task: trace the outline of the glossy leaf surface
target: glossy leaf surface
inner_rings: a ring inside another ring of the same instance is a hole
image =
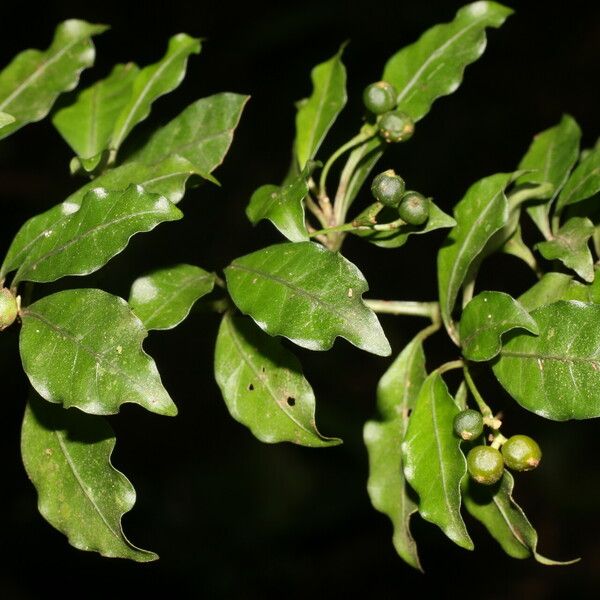
[[[465,486],[464,502],[466,508],[471,515],[483,524],[491,535],[500,545],[506,554],[517,559],[524,559],[533,555],[538,562],[547,565],[569,564],[569,562],[559,562],[548,559],[537,553],[538,535],[521,508],[512,497],[514,480],[509,471],[505,470],[502,478],[499,483],[493,486],[486,486],[480,485],[469,479]]]
[[[529,312],[530,312],[542,306],[547,305],[560,300],[578,300],[584,302],[588,302],[592,301],[590,294],[590,287],[574,280],[572,276],[566,274],[555,272],[550,272],[543,275],[541,279],[518,298],[519,303]]]
[[[588,243],[594,232],[594,225],[588,218],[571,217],[558,231],[552,240],[541,242],[536,247],[542,256],[548,260],[559,260],[568,268],[573,270],[585,281],[590,282],[594,280],[593,258]]]
[[[538,308],[531,313],[539,328],[539,337],[525,334],[516,335],[504,344],[497,361],[493,365],[494,374],[506,390],[521,406],[543,417],[555,420],[582,419],[600,416],[600,398],[597,391],[600,381],[600,305],[583,303],[576,301],[561,301]]]
[[[33,224],[27,222],[23,228],[33,228],[22,235],[32,240],[23,250],[26,255],[20,261],[20,267],[15,278],[18,281],[26,280],[40,282],[52,281],[67,275],[84,275],[95,271],[124,249],[132,235],[139,232],[149,231],[162,222],[176,220],[182,217],[181,212],[164,197],[146,192],[139,186],[133,186],[122,192],[112,192],[100,187],[92,189],[83,199],[81,205],[64,203],[50,210],[51,214],[41,218]],[[54,221],[52,227],[33,235],[41,224],[54,219],[60,211],[64,217]],[[11,265],[18,258],[9,253]]]
[[[416,235],[425,234],[438,229],[445,228],[450,228],[456,225],[456,221],[440,209],[432,202],[430,202],[430,212],[428,220],[423,226],[403,225],[394,230],[388,231],[375,231],[357,230],[353,232],[357,235],[366,239],[370,242],[377,246],[385,248],[397,248],[403,246],[411,235]],[[384,208],[377,216],[377,221],[382,223],[389,222],[397,218],[397,211]],[[360,220],[363,213],[356,218]]]
[[[535,335],[538,331],[537,324],[524,308],[514,299],[510,295],[500,292],[487,291],[477,295],[466,306],[461,317],[460,326],[460,337],[463,354],[468,360],[477,361],[489,361],[501,351],[503,334],[514,329],[524,329]]]
[[[30,49],[19,53],[6,68],[0,72],[0,112],[7,112],[16,120],[0,129],[0,138],[4,137],[28,123],[39,121],[47,115],[59,94],[71,90],[77,85],[81,71],[94,63],[95,51],[91,37],[105,31],[107,27],[103,25],[95,25],[79,20],[72,19],[63,22],[56,29],[52,43],[46,51]]]
[[[144,146],[133,156],[133,160],[148,164],[156,164],[168,160],[173,154],[187,159],[199,173],[210,173],[221,164],[230,147],[234,133],[249,97],[232,93],[220,93],[194,102],[167,124],[155,132]]]
[[[326,134],[347,102],[346,85],[346,71],[341,59],[343,47],[331,59],[316,66],[311,73],[313,88],[311,96],[301,104],[296,117],[296,130],[295,151],[297,159],[301,169],[315,156]]]
[[[557,210],[561,210],[564,207],[581,201],[591,197],[600,191],[600,147],[596,147],[585,156],[570,176],[561,192],[557,202]]]
[[[528,171],[517,179],[517,184],[539,184],[547,182],[552,185],[552,190],[547,194],[548,201],[527,207],[527,211],[543,234],[550,235],[548,220],[552,201],[558,194],[565,183],[571,170],[578,158],[581,133],[580,128],[572,117],[564,114],[559,124],[536,135],[527,152],[519,164],[519,170]]]
[[[161,269],[135,280],[130,290],[129,304],[134,313],[142,322],[147,330],[158,329],[162,330],[174,328],[187,317],[194,303],[203,296],[211,292],[214,286],[215,275],[193,265],[181,264],[171,268]]]
[[[458,336],[452,318],[452,312],[460,290],[467,276],[470,267],[483,251],[494,234],[503,228],[509,219],[508,204],[504,191],[511,178],[511,174],[500,173],[484,178],[471,186],[464,197],[455,207],[454,214],[457,225],[450,233],[445,244],[439,251],[437,265],[440,305],[442,318],[451,336],[457,341]]]
[[[101,153],[108,145],[115,123],[116,119],[129,100],[133,83],[139,71],[138,67],[132,63],[116,65],[109,76],[79,93],[77,99],[73,104],[58,111],[53,117],[52,122],[62,136],[81,159],[90,159]]]
[[[314,350],[326,350],[332,347],[336,337],[343,337],[359,348],[380,355],[388,355],[392,351],[376,316],[363,302],[362,295],[369,288],[359,269],[340,255],[312,242],[300,242],[274,245],[234,260],[225,271],[229,291],[234,302],[242,312],[249,315],[270,335],[282,335],[300,346]]]
[[[402,449],[405,477],[419,496],[419,512],[423,518],[439,526],[450,539],[463,548],[472,549],[473,544],[468,534],[460,512],[461,498],[460,485],[467,472],[466,461],[460,449],[460,439],[453,433],[453,419],[459,411],[439,373],[433,372],[427,377],[420,390],[408,427]]]
[[[175,405],[162,385],[155,363],[142,349],[142,343],[147,333],[140,320],[136,317],[123,299],[97,289],[79,289],[59,292],[41,299],[22,310],[22,327],[20,335],[20,351],[24,369],[34,389],[47,401],[63,404],[66,409],[73,406],[87,413],[104,415],[117,413],[123,403],[137,403],[152,412],[172,416],[178,413]]]
[[[484,52],[486,45],[485,29],[488,27],[499,28],[513,11],[498,3],[486,1],[478,1],[460,8],[452,22],[438,25],[425,32],[418,41],[404,48],[390,58],[385,67],[382,79],[394,85],[398,91],[398,109],[407,112],[416,122],[426,115],[437,98],[450,94],[458,88],[462,80],[465,67],[478,59]]]
[[[401,447],[406,431],[410,414],[422,385],[426,377],[425,362],[421,339],[419,335],[405,347],[380,380],[377,390],[377,400],[379,411],[383,417],[383,422],[370,421],[365,424],[363,435],[369,456],[369,477],[367,488],[372,504],[376,509],[389,517],[394,527],[393,543],[399,555],[409,564],[417,569],[421,569],[416,544],[410,531],[410,518],[417,510],[417,505],[409,489],[404,476]]]
[[[340,444],[341,440],[323,437],[315,427],[315,398],[312,388],[302,374],[301,365],[294,355],[282,346],[278,340],[265,334],[247,317],[231,316],[228,312],[223,318],[217,339],[215,354],[215,376],[229,411],[234,419],[247,426],[259,440],[269,443],[287,441],[306,446],[321,447]]]
[[[156,560],[158,556],[154,553],[137,548],[123,534],[121,517],[133,507],[137,495],[128,479],[111,465],[111,457],[115,444],[115,433],[104,419],[51,405],[33,394],[26,410],[22,427],[21,450],[26,471],[38,493],[38,506],[41,513],[49,523],[68,537],[70,544],[81,550],[99,552],[102,556],[125,558],[141,562]]]
[[[284,186],[269,185],[263,185],[254,192],[245,213],[254,225],[264,218],[270,220],[283,235],[291,241],[296,242],[308,241],[308,233],[306,228],[303,201],[308,193],[308,186],[307,182],[308,175],[306,171]]]
[[[169,40],[168,48],[164,57],[159,61],[142,69],[135,78],[129,100],[117,117],[111,137],[110,148],[115,150],[119,148],[126,137],[134,127],[149,116],[153,102],[161,96],[170,92],[180,84],[184,77],[189,55],[200,53],[200,41],[182,33],[174,36]]]

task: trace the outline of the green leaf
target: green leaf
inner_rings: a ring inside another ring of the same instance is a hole
[[[162,330],[174,328],[187,317],[193,305],[198,299],[211,292],[214,286],[215,275],[193,265],[182,264],[171,268],[161,269],[135,280],[132,285],[129,300],[129,304],[132,310],[142,322],[147,330],[158,329]]]
[[[517,227],[501,247],[501,251],[520,259],[528,265],[534,272],[538,273],[538,266],[535,257],[527,245],[523,241],[521,228],[519,224]]]
[[[453,93],[461,83],[465,67],[479,58],[484,52],[486,45],[486,27],[499,28],[513,11],[505,6],[494,2],[478,1],[460,8],[452,22],[435,26],[423,34],[418,41],[404,48],[390,58],[386,64],[382,79],[394,85],[398,91],[398,108],[408,113],[416,122],[426,115],[437,98]]]
[[[376,509],[389,517],[394,527],[393,543],[399,555],[410,565],[421,570],[416,544],[410,532],[410,518],[417,510],[417,506],[408,488],[404,475],[401,448],[409,421],[409,416],[426,376],[424,355],[422,345],[422,335],[418,334],[402,351],[380,380],[377,391],[378,409],[384,418],[384,422],[369,421],[365,424],[363,435],[369,456],[369,477],[367,488],[372,504]]]
[[[1,112],[0,113],[0,130],[5,127],[9,125],[15,121],[15,118],[11,115],[7,113]]]
[[[64,218],[55,221],[51,228],[32,236],[30,231],[24,236],[34,240],[25,249],[14,282],[24,281],[49,282],[67,275],[85,275],[96,271],[125,248],[132,236],[138,232],[149,231],[162,222],[176,220],[182,217],[181,212],[164,197],[144,191],[141,186],[133,186],[122,192],[112,192],[98,186],[86,194],[81,205],[65,203],[47,211],[51,214],[45,218],[52,221],[60,210],[64,213]],[[36,228],[45,221],[43,216],[36,224],[25,223],[24,228]],[[11,264],[18,259],[9,252]]]
[[[262,219],[269,219],[283,235],[291,241],[296,242],[308,241],[309,239],[306,227],[303,201],[308,193],[308,186],[307,181],[310,170],[306,169],[295,179],[282,187],[268,184],[260,187],[253,194],[246,210],[247,215],[252,224],[256,225]]]
[[[261,328],[271,335],[282,335],[300,346],[313,350],[326,350],[332,347],[336,337],[343,337],[359,348],[378,355],[387,356],[392,351],[375,314],[363,303],[362,294],[368,290],[368,285],[359,269],[340,255],[311,242],[277,244],[234,260],[225,271],[229,291],[234,302],[243,313],[251,316]]]
[[[309,160],[313,159],[325,136],[347,102],[346,85],[346,71],[341,59],[343,47],[329,60],[316,66],[311,73],[313,91],[310,97],[306,101],[302,102],[296,117],[296,130],[295,151],[297,159],[301,169],[305,167]]]
[[[50,405],[37,397],[32,397],[26,409],[22,428],[21,451],[26,471],[38,493],[38,508],[45,519],[54,527],[66,535],[70,544],[81,550],[100,552],[102,556],[125,558],[145,563],[159,558],[156,554],[136,547],[124,535],[121,522],[122,515],[133,508],[136,497],[135,490],[127,478],[112,465],[111,456],[116,442],[113,430],[104,419]]]
[[[0,112],[7,112],[15,118],[14,122],[0,129],[0,140],[28,123],[39,121],[47,115],[59,94],[73,89],[77,85],[81,71],[94,63],[95,51],[91,37],[105,31],[107,27],[73,19],[62,22],[56,29],[51,46],[45,51],[30,49],[19,53],[6,68],[0,72]]]
[[[559,301],[539,308],[531,313],[539,328],[539,337],[524,334],[516,335],[506,342],[493,366],[494,374],[510,395],[523,407],[543,417],[560,421],[570,419],[586,419],[600,416],[600,397],[597,392],[600,381],[600,305],[588,304],[576,301]]]
[[[493,236],[505,226],[509,219],[508,203],[504,191],[513,174],[499,173],[482,179],[471,186],[464,197],[455,207],[454,214],[457,225],[450,233],[445,244],[439,251],[437,265],[440,306],[443,321],[451,337],[458,342],[458,334],[452,318],[452,313],[459,291],[465,280],[471,266],[480,256]]]
[[[315,398],[312,388],[302,374],[301,365],[294,355],[282,346],[278,340],[263,333],[249,318],[232,316],[227,312],[223,318],[219,331],[215,351],[215,376],[229,411],[234,419],[248,427],[259,440],[269,443],[287,441],[309,447],[323,447],[341,444],[341,439],[323,437],[317,430],[315,422]]]
[[[222,163],[230,147],[235,130],[239,123],[242,112],[250,97],[232,93],[220,93],[194,102],[166,125],[155,132],[141,149],[132,156],[133,160],[148,164],[155,164],[163,162],[173,155],[181,156],[188,160],[198,173],[210,173]]]
[[[514,299],[510,295],[500,292],[489,291],[478,294],[466,306],[461,317],[460,326],[460,337],[463,354],[468,360],[477,361],[489,361],[501,351],[503,334],[517,328],[526,330],[535,335],[539,334],[537,324],[524,308]]]
[[[188,57],[192,54],[199,54],[201,45],[199,40],[182,33],[170,38],[166,55],[159,61],[142,69],[137,75],[133,83],[133,88],[128,101],[116,119],[110,142],[110,148],[116,152],[133,128],[150,114],[152,103],[161,96],[166,94],[175,89],[181,82],[185,75]]]
[[[560,212],[564,207],[581,201],[591,197],[600,191],[600,147],[596,147],[583,158],[570,176],[561,192],[557,202],[557,212]]]
[[[132,63],[116,65],[109,76],[79,93],[76,101],[71,105],[56,112],[52,120],[55,127],[81,160],[94,158],[107,148],[116,119],[129,100],[133,82],[139,71],[138,67]]]
[[[542,564],[549,565],[559,565],[572,564],[578,560],[563,562],[554,561],[541,556],[537,551],[538,535],[521,508],[514,500],[512,496],[514,484],[514,480],[511,474],[505,469],[502,479],[496,486],[486,486],[480,485],[470,479],[466,483],[463,497],[466,508],[470,514],[484,525],[493,538],[497,540],[506,554],[517,559],[525,559],[533,554],[536,560]]]
[[[543,275],[541,279],[518,298],[521,305],[529,312],[545,305],[551,304],[560,300],[578,300],[584,302],[590,302],[590,287],[573,280],[572,276],[566,274],[555,272],[550,272]]]
[[[581,133],[580,129],[575,120],[569,115],[564,115],[559,124],[536,135],[527,152],[519,164],[519,170],[528,171],[517,179],[517,184],[535,184],[550,183],[553,189],[547,194],[547,201],[528,207],[527,211],[542,233],[546,236],[550,235],[548,219],[552,202],[561,190],[578,158]]]
[[[450,539],[463,548],[473,549],[473,544],[469,536],[460,513],[461,497],[460,489],[461,481],[466,475],[466,461],[460,449],[460,439],[453,433],[453,418],[459,411],[443,380],[438,372],[433,372],[427,378],[422,386],[409,422],[405,440],[402,445],[405,477],[419,496],[419,512],[423,518],[439,526]]]
[[[573,270],[585,281],[590,282],[594,280],[593,258],[588,243],[594,232],[594,225],[588,218],[572,217],[561,227],[552,240],[537,243],[536,248],[546,260],[559,260],[568,268]]]
[[[402,246],[407,242],[410,235],[416,234],[416,235],[428,233],[435,230],[443,228],[450,228],[456,225],[456,221],[451,217],[445,213],[430,200],[430,214],[428,219],[424,226],[415,226],[406,224],[394,230],[388,231],[378,231],[356,230],[351,232],[366,239],[370,242],[377,246],[385,248],[397,248]],[[392,221],[397,218],[397,210],[384,207],[378,216],[378,222],[384,223]],[[369,209],[367,209],[356,218],[357,222],[362,218]]]
[[[64,408],[74,407],[91,414],[116,414],[123,403],[136,403],[157,414],[172,416],[177,413],[177,408],[162,385],[155,363],[142,349],[142,343],[147,333],[140,320],[136,317],[123,299],[96,289],[64,290],[41,299],[21,311],[22,325],[20,336],[20,351],[24,369],[34,389],[47,401],[63,404]]]

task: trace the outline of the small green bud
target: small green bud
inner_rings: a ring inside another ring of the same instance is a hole
[[[478,411],[471,409],[466,409],[457,414],[453,421],[454,432],[464,440],[471,440],[480,436],[483,432],[484,424],[482,415]]]
[[[504,469],[504,462],[500,451],[490,446],[479,445],[472,448],[467,455],[467,466],[470,476],[476,481],[481,484],[488,485],[492,485],[498,481],[502,476]]]
[[[379,134],[387,143],[394,143],[408,140],[413,135],[415,127],[412,118],[407,114],[401,111],[395,110],[384,113],[378,118]]]
[[[408,224],[417,226],[422,225],[428,220],[430,209],[430,201],[417,191],[406,191],[403,196],[398,207],[398,211],[400,218]]]
[[[385,205],[391,207],[398,207],[405,190],[405,182],[400,176],[396,175],[394,171],[390,169],[377,175],[373,180],[371,187],[371,191],[375,199]]]
[[[11,325],[16,320],[19,310],[18,301],[8,288],[0,288],[0,331],[2,331]]]
[[[383,81],[370,84],[363,90],[363,102],[366,108],[372,113],[378,115],[390,111],[395,108],[396,104],[397,92],[394,86],[387,82]]]
[[[530,437],[525,435],[516,435],[509,438],[502,446],[502,454],[506,466],[515,471],[527,471],[536,468],[541,460],[542,454],[541,450],[537,442]]]

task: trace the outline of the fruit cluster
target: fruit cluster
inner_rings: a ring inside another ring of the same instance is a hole
[[[525,435],[515,435],[507,439],[497,433],[491,446],[477,445],[471,448],[467,455],[467,468],[470,475],[477,482],[486,485],[492,485],[501,479],[505,466],[515,471],[528,471],[537,467],[542,457],[541,449],[535,440]],[[465,441],[476,439],[482,435],[484,428],[484,420],[482,414],[472,409],[466,409],[457,414],[454,420],[454,433]]]
[[[363,96],[363,102],[368,111],[376,117],[379,135],[384,140],[389,143],[395,143],[408,140],[414,134],[414,122],[410,116],[406,113],[397,109],[397,100],[398,94],[394,86],[387,82],[383,81],[379,81],[369,85],[364,89]]]

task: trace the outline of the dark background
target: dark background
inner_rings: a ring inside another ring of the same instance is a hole
[[[160,418],[131,405],[110,420],[119,438],[113,461],[133,482],[139,495],[135,509],[123,518],[126,531],[135,543],[162,555],[158,563],[139,565],[75,550],[37,514],[35,493],[22,468],[19,452],[19,427],[28,387],[18,361],[16,326],[2,335],[3,433],[0,446],[4,475],[0,509],[3,520],[0,595],[4,598],[39,598],[48,594],[91,597],[154,592],[180,597],[250,598],[361,595],[392,597],[413,590],[490,598],[529,598],[596,597],[600,581],[598,425],[595,421],[561,424],[541,420],[518,408],[484,372],[481,380],[490,404],[504,411],[507,432],[535,435],[545,452],[540,469],[517,478],[516,495],[540,533],[540,552],[555,559],[583,558],[576,566],[551,568],[507,558],[476,521],[466,517],[478,550],[471,553],[456,548],[435,526],[413,519],[426,576],[412,571],[393,552],[389,520],[372,509],[366,493],[367,461],[361,426],[374,415],[374,386],[390,361],[364,354],[340,340],[329,354],[297,351],[318,398],[317,419],[322,432],[344,438],[342,447],[317,451],[288,445],[263,446],[229,416],[212,376],[212,354],[218,318],[198,311],[175,331],[151,333],[145,347],[157,360],[164,382],[181,410],[177,419]],[[268,223],[253,230],[242,212],[254,188],[281,179],[288,165],[294,120],[293,102],[310,93],[309,68],[331,56],[345,39],[352,40],[343,57],[349,73],[349,103],[323,149],[330,152],[356,131],[361,119],[360,93],[365,84],[378,79],[386,58],[435,23],[450,20],[461,2],[305,2],[270,5],[253,2],[239,8],[225,2],[172,2],[145,4],[106,1],[102,3],[48,2],[5,14],[0,45],[0,66],[25,47],[47,47],[56,22],[72,16],[113,25],[111,31],[97,38],[97,65],[81,77],[84,85],[106,75],[114,62],[133,60],[144,66],[162,56],[169,35],[183,31],[206,38],[201,56],[191,58],[187,78],[179,89],[155,103],[150,118],[136,129],[132,144],[197,98],[223,90],[252,94],[226,163],[217,172],[223,188],[205,187],[189,192],[181,206],[187,218],[135,238],[126,251],[94,276],[36,288],[40,296],[61,287],[96,286],[126,297],[132,279],[150,268],[188,261],[209,269],[222,269],[232,258],[279,240]],[[584,145],[590,146],[599,134],[600,10],[598,3],[573,1],[566,3],[515,2],[516,13],[499,31],[491,30],[486,54],[467,70],[465,82],[454,95],[438,100],[410,143],[392,149],[380,164],[391,168],[449,212],[472,182],[488,174],[515,169],[533,134],[558,122],[563,111],[574,115],[584,131]],[[24,220],[62,200],[81,183],[68,176],[69,150],[47,120],[23,129],[0,145],[1,243],[4,251]],[[343,252],[368,276],[372,298],[433,299],[435,295],[435,249],[444,237],[442,233],[413,239],[400,251],[384,251],[350,239]],[[533,281],[517,260],[506,257],[487,262],[480,285],[517,294]],[[395,352],[424,324],[420,319],[382,318]],[[431,367],[453,356],[451,346],[440,336],[428,345]]]

